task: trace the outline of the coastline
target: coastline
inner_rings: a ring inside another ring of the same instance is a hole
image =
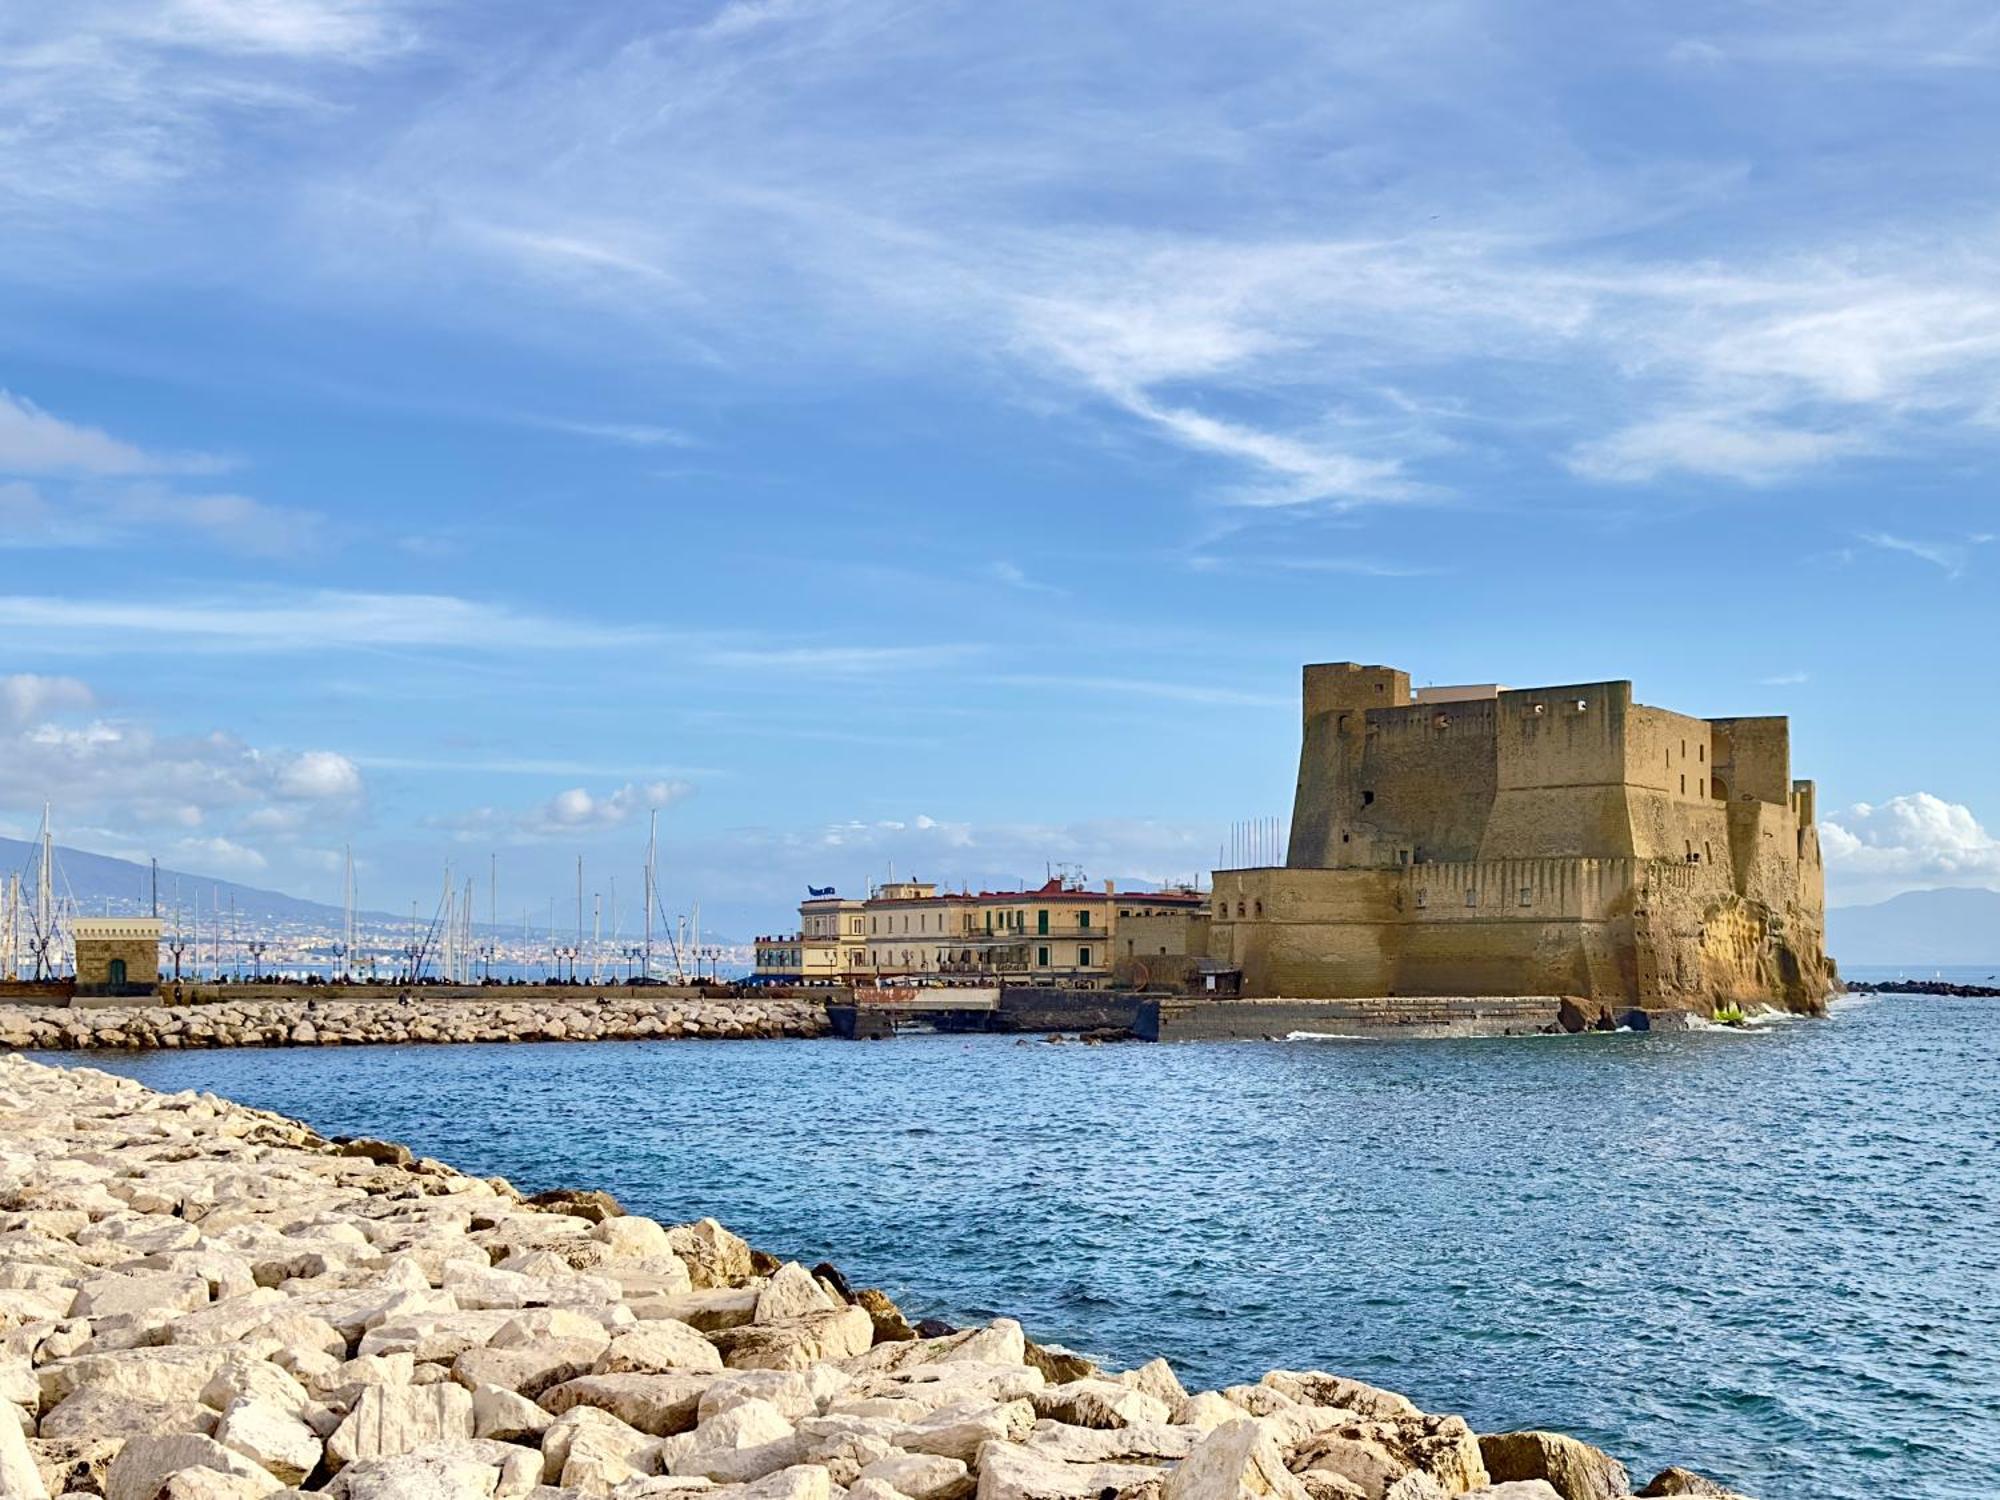
[[[10,1055],[0,1066],[0,1375],[0,1494],[101,1494],[109,1500],[245,1500],[315,1491],[361,1499],[534,1495],[540,1500],[701,1492],[726,1500],[920,1500],[1232,1500],[1428,1500],[1457,1493],[1498,1500],[1727,1493],[1674,1469],[1635,1492],[1615,1459],[1556,1433],[1475,1435],[1459,1417],[1422,1413],[1402,1396],[1321,1372],[1271,1372],[1258,1384],[1187,1394],[1162,1360],[1113,1375],[1075,1354],[1033,1343],[1011,1319],[959,1332],[909,1326],[888,1298],[759,1253],[712,1221],[670,1227],[628,1214],[601,1192],[520,1193],[381,1141],[329,1141],[301,1123],[204,1094],[165,1095],[90,1068],[53,1068]]]

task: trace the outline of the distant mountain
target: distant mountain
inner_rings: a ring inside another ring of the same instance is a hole
[[[1844,966],[1875,965],[1943,966],[1991,964],[2000,972],[2000,891],[1958,887],[1907,892],[1877,904],[1829,909],[1827,919],[1829,952]]]
[[[190,914],[198,895],[204,913],[216,902],[226,910],[233,899],[240,918],[248,922],[320,926],[335,930],[344,918],[341,908],[243,884],[161,867],[159,874],[161,911],[170,911],[177,882],[183,911]],[[149,865],[57,845],[56,867],[81,915],[116,914],[144,913],[150,910],[152,873]],[[37,857],[37,846],[30,842],[0,837],[0,881],[9,873],[20,872],[26,883]],[[384,913],[363,913],[372,922],[397,920]]]

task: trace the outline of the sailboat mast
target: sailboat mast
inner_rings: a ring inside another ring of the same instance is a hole
[[[649,982],[652,976],[652,924],[657,851],[657,809],[651,809],[649,839],[644,876],[645,919],[644,924],[644,976]]]

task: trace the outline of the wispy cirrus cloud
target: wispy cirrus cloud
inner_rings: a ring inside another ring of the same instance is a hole
[[[1981,535],[1946,541],[1913,538],[1885,532],[1867,532],[1859,535],[1858,540],[1875,549],[1914,557],[1939,569],[1949,578],[1955,579],[1963,575],[1970,563],[1974,549],[1991,538]]]

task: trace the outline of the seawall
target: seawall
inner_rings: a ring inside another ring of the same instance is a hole
[[[357,1000],[306,998],[296,992],[281,998],[177,1006],[130,1004],[96,1007],[0,1006],[0,1046],[43,1049],[119,1049],[427,1043],[815,1037],[828,1033],[824,1005],[809,1000],[633,997],[577,991],[562,999],[522,998],[502,990],[438,1000],[419,988],[408,996]]]
[[[1555,1432],[1476,1433],[1460,1416],[1424,1412],[1399,1394],[1322,1371],[1272,1371],[1255,1384],[1189,1394],[1163,1359],[1121,1373],[1032,1339],[1010,1318],[963,1330],[910,1322],[887,1296],[757,1251],[711,1219],[671,1226],[630,1214],[601,1191],[520,1192],[386,1142],[329,1140],[302,1123],[205,1094],[162,1094],[94,1069],[51,1067],[0,1057],[0,1494],[11,1500],[285,1500],[312,1492],[354,1500],[619,1500],[698,1493],[705,1500],[1549,1500],[1729,1493],[1676,1469],[1637,1490],[1614,1457]]]

